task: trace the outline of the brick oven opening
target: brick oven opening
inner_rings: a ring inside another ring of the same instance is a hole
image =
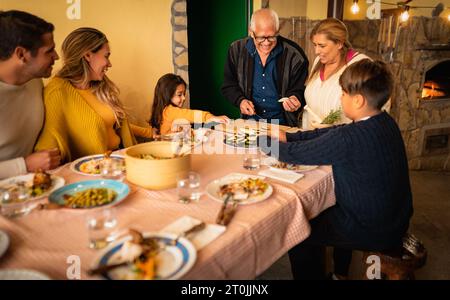
[[[422,100],[441,99],[446,99],[450,100],[450,59],[439,63],[430,69],[426,72],[422,92]]]

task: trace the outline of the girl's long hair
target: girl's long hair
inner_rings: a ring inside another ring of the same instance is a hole
[[[63,66],[56,76],[67,80],[74,85],[80,84],[89,87],[95,96],[102,101],[110,106],[114,112],[117,122],[126,117],[125,111],[119,99],[119,90],[115,84],[105,75],[101,81],[89,81],[89,72],[91,68],[84,56],[89,52],[97,53],[108,41],[105,35],[97,29],[84,27],[73,31],[67,36],[63,42],[62,47]]]
[[[345,58],[349,49],[352,47],[349,41],[348,32],[346,25],[341,21],[332,17],[327,19],[323,20],[316,24],[311,32],[310,37],[311,42],[316,34],[324,34],[327,39],[335,43],[342,43],[343,46],[341,50],[341,65],[332,73],[335,73],[346,63]],[[317,75],[324,65],[319,60],[313,70],[312,70],[308,79],[308,82]]]
[[[162,122],[163,112],[168,105],[172,105],[171,100],[175,93],[178,86],[182,83],[186,88],[186,83],[181,76],[176,75],[172,73],[169,73],[162,76],[158,81],[155,88],[152,109],[152,113],[150,121],[150,124],[153,128],[157,128],[159,130]]]

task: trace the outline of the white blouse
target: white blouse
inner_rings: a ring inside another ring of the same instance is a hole
[[[324,81],[322,81],[318,72],[312,80],[307,85],[305,91],[305,97],[306,103],[311,110],[323,120],[329,114],[331,110],[335,111],[341,107],[341,101],[340,101],[342,90],[339,84],[339,78],[346,68],[348,66],[356,62],[370,57],[363,54],[359,53],[351,59],[347,64],[343,66],[340,70]],[[305,130],[309,130],[314,129],[310,122],[315,120],[308,111],[303,111],[302,122],[302,128]],[[341,120],[335,124],[350,123],[350,119],[346,118],[342,111]],[[313,70],[320,58],[316,56],[312,69]]]

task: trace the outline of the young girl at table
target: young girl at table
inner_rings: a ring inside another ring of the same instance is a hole
[[[62,43],[63,64],[62,68],[44,89],[44,98],[46,114],[44,126],[34,150],[42,150],[56,148],[60,150],[63,161],[68,162],[87,155],[102,154],[109,150],[114,150],[136,144],[135,136],[151,137],[152,129],[133,125],[128,122],[127,114],[119,98],[119,90],[106,74],[111,67],[109,42],[103,33],[93,28],[78,28],[69,34]]]
[[[183,105],[186,99],[186,83],[180,76],[170,73],[163,76],[159,79],[155,88],[154,97],[150,125],[161,134],[166,134],[176,130],[176,124],[215,122],[222,123],[227,123],[230,119],[226,116],[216,116],[206,111],[188,109],[182,108]]]
[[[278,155],[280,161],[296,164],[315,165],[332,165],[335,187],[336,205],[326,210],[310,221],[312,235],[289,251],[292,271],[295,279],[325,278],[325,246],[335,246],[333,278],[347,278],[353,250],[380,251],[399,249],[402,245],[402,239],[408,228],[413,211],[407,160],[403,141],[399,128],[393,118],[381,109],[391,96],[393,79],[385,64],[364,59],[348,67],[341,76],[339,81],[342,88],[341,104],[345,115],[353,121],[349,124],[289,134],[284,132],[279,132]],[[276,148],[270,146],[278,141],[273,136],[270,140],[259,140],[262,150],[267,153]]]

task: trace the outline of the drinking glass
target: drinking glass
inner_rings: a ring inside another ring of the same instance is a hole
[[[87,226],[89,243],[88,244],[89,248],[94,249],[100,249],[106,246],[115,239],[117,232],[117,225],[118,223],[115,210],[114,208],[104,208],[106,209],[95,210],[87,215],[86,220],[86,224]]]
[[[200,174],[191,171],[184,177],[177,179],[177,193],[179,201],[183,203],[188,203],[192,201],[198,202],[201,196],[200,183]]]
[[[107,159],[103,159],[100,163],[100,173],[103,179],[111,179],[121,181],[124,179],[125,173],[125,164],[123,159],[111,158],[105,158]]]
[[[260,168],[261,160],[260,154],[258,153],[248,153],[244,155],[243,164],[243,168],[249,170],[255,170]]]

